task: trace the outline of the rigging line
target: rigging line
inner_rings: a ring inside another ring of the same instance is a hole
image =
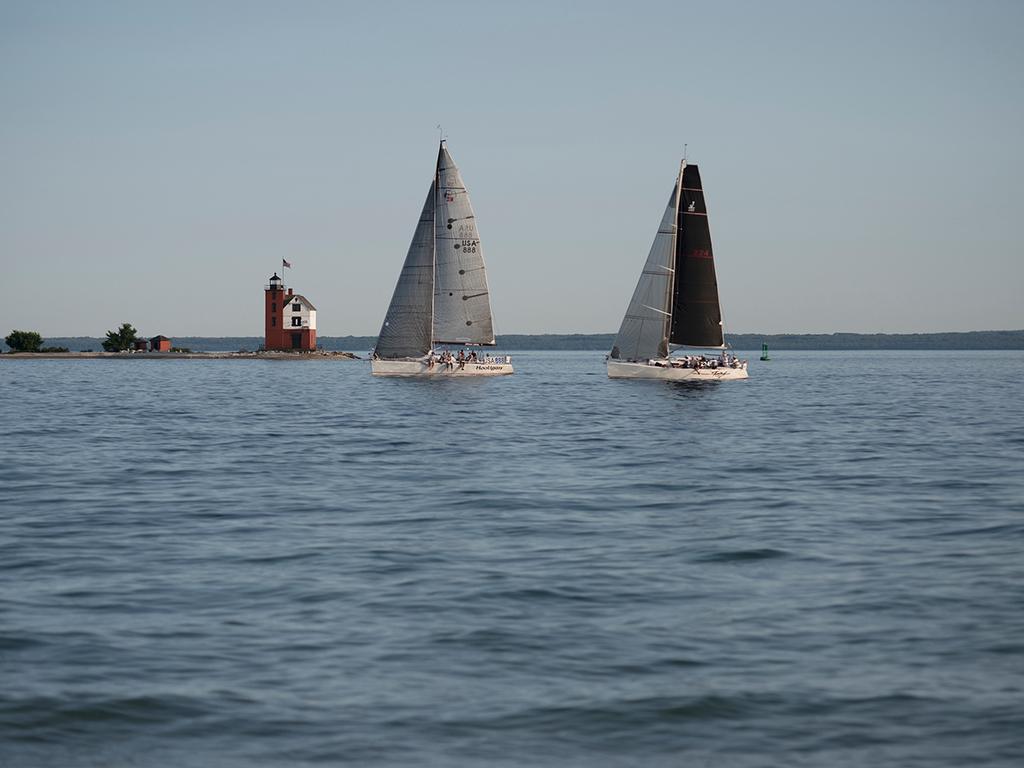
[[[671,312],[666,312],[658,308],[646,305],[641,305],[643,308],[651,310],[667,317],[671,317]]]

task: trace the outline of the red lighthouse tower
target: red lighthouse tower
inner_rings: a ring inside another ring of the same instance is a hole
[[[316,350],[316,309],[309,300],[290,289],[286,290],[282,279],[275,272],[265,288],[265,341],[264,348],[268,350],[289,350],[312,351]]]

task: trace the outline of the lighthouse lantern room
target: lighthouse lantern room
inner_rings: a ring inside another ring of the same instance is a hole
[[[265,350],[276,350],[314,351],[316,347],[316,308],[310,301],[300,294],[295,294],[291,288],[286,289],[282,279],[275,272],[265,287]]]

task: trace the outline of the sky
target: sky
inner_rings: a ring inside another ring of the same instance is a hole
[[[287,283],[317,305],[319,335],[377,334],[429,186],[441,123],[476,210],[498,333],[615,332],[657,229],[684,150],[702,169],[727,332],[921,332],[1024,328],[1024,44],[1024,2],[986,2],[802,2],[386,2],[39,2],[0,2],[0,265],[10,298],[0,305],[0,329],[37,330],[45,336],[96,336],[129,321],[144,335],[262,336],[265,280],[288,259]]]

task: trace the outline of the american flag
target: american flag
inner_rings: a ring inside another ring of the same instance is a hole
[[[285,268],[291,268],[292,264],[286,260],[282,258],[282,267]]]

